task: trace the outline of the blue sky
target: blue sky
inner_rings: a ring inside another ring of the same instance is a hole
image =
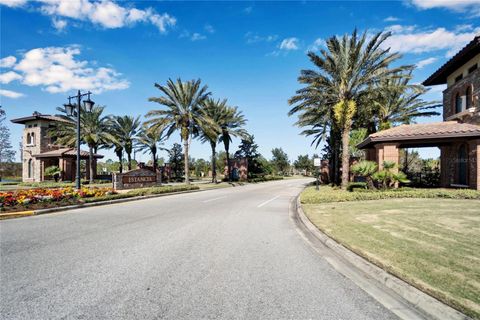
[[[217,98],[228,98],[230,104],[238,106],[248,119],[247,130],[254,134],[262,154],[269,158],[271,148],[282,146],[292,160],[301,154],[315,152],[308,138],[299,135],[301,129],[293,126],[295,119],[287,116],[289,108],[287,101],[300,87],[296,80],[300,70],[311,66],[306,56],[306,50],[317,50],[328,37],[351,32],[355,28],[371,32],[389,30],[393,32],[388,44],[392,49],[404,53],[401,64],[418,64],[413,81],[421,82],[445,62],[480,31],[480,4],[478,0],[455,1],[431,0],[352,2],[164,2],[147,1],[125,2],[80,0],[48,1],[0,0],[1,19],[0,78],[0,103],[6,111],[9,119],[29,115],[35,110],[47,114],[55,113],[55,108],[65,103],[66,97],[77,89],[90,89],[97,93],[91,97],[98,104],[107,106],[107,113],[141,115],[160,106],[147,101],[149,97],[158,96],[160,92],[152,85],[156,82],[165,83],[168,78],[201,79]],[[198,141],[192,141],[192,157],[208,158],[210,149]],[[23,128],[19,125],[9,124],[14,145],[20,141]],[[430,100],[441,100],[441,86],[432,89],[424,98]],[[175,135],[166,144],[167,148],[179,139]],[[101,151],[108,158],[115,158],[111,151]],[[435,150],[422,153],[427,156],[436,155]],[[146,160],[149,155],[137,155],[137,159]],[[437,117],[418,122],[441,120]],[[240,141],[234,141],[234,150]]]

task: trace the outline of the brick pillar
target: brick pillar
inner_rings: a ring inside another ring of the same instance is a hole
[[[468,168],[469,174],[469,186],[473,189],[480,190],[480,139],[469,141],[469,164]]]
[[[395,171],[396,170],[398,170],[399,158],[399,150],[397,146],[397,144],[380,144],[376,146],[376,157],[379,169],[380,170],[384,169],[383,168],[383,162],[386,161],[391,161],[397,164]]]

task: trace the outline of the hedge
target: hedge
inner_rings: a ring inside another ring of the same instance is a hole
[[[259,177],[248,179],[248,182],[253,183],[263,182],[279,180],[281,180],[285,179],[281,176],[262,176],[264,177]]]
[[[422,189],[404,188],[388,190],[378,190],[374,191],[370,190],[363,190],[355,189],[352,192],[340,190],[335,190],[328,186],[321,186],[319,192],[313,187],[307,188],[301,195],[301,203],[306,204],[311,204],[331,202],[362,201],[360,200],[375,200],[395,198],[433,198],[456,199],[475,199],[480,200],[480,191],[467,189]]]

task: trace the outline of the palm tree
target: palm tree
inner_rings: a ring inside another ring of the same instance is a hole
[[[221,132],[220,124],[225,120],[225,116],[227,113],[227,100],[215,100],[211,98],[208,98],[205,103],[203,110],[204,117],[209,118],[211,123],[206,123],[206,126],[201,127],[200,137],[201,143],[208,142],[210,143],[212,153],[211,160],[212,179],[212,183],[217,183],[216,160],[216,148]]]
[[[413,85],[408,83],[411,78],[411,71],[408,75],[397,78],[383,80],[380,84],[381,90],[377,92],[377,96],[374,102],[376,118],[379,130],[383,130],[391,128],[394,124],[410,124],[416,117],[427,117],[440,114],[431,110],[442,106],[439,101],[427,102],[419,97],[428,91],[423,85]]]
[[[108,120],[108,116],[103,116],[104,106],[94,106],[91,112],[87,112],[86,108],[82,106],[80,121],[80,123],[82,142],[87,144],[89,149],[89,179],[90,183],[93,183],[94,174],[95,176],[93,161],[94,153],[96,153],[98,149],[107,146],[116,140],[109,131]],[[55,128],[50,131],[50,134],[57,137],[57,144],[74,147],[76,144],[76,129],[75,125],[76,114],[71,116],[61,115],[62,117],[71,121],[71,123],[58,123]],[[60,108],[58,110],[64,113],[66,111]]]
[[[126,116],[110,116],[110,120],[109,125],[112,134],[120,144],[115,146],[116,152],[120,159],[121,158],[119,155],[124,150],[127,156],[128,166],[128,170],[132,170],[131,158],[131,154],[132,154],[136,136],[140,128],[141,124],[140,117],[134,118],[136,117],[124,115]],[[121,164],[122,167],[122,161]]]
[[[242,128],[246,123],[246,120],[243,114],[238,109],[238,107],[231,107],[227,106],[225,111],[222,120],[219,124],[221,131],[219,141],[223,142],[226,154],[227,168],[227,172],[229,181],[233,180],[232,179],[231,172],[230,157],[229,150],[230,142],[232,142],[232,137],[236,137],[247,138],[248,136],[247,131]]]
[[[150,152],[152,156],[153,166],[154,171],[156,172],[157,166],[157,153],[159,148],[158,145],[165,138],[162,135],[162,130],[154,129],[149,129],[145,127],[140,131],[136,140],[136,145],[137,150],[142,151],[145,153]],[[160,148],[166,150],[168,149]]]
[[[189,146],[192,137],[196,137],[201,131],[200,127],[205,127],[210,120],[204,116],[201,110],[210,94],[207,90],[208,86],[201,86],[201,79],[184,82],[180,79],[175,82],[170,78],[166,85],[154,84],[163,94],[163,96],[150,98],[149,101],[156,102],[166,107],[166,109],[154,110],[148,112],[146,117],[151,119],[146,122],[151,128],[165,128],[166,132],[165,136],[170,137],[175,131],[179,131],[184,148],[185,170],[185,182],[190,185],[189,176]]]
[[[332,37],[326,41],[327,50],[321,50],[320,56],[312,52],[307,53],[310,59],[319,70],[302,70],[298,81],[308,86],[302,90],[297,91],[297,97],[292,98],[289,102],[299,104],[289,113],[318,113],[315,117],[320,120],[315,130],[326,133],[326,123],[332,129],[338,128],[341,133],[342,149],[342,188],[346,188],[349,178],[349,140],[353,122],[358,110],[358,103],[364,95],[371,94],[371,90],[378,90],[377,83],[383,79],[396,77],[408,67],[389,68],[390,64],[400,58],[399,53],[390,53],[388,49],[382,49],[382,45],[391,34],[379,32],[368,39],[366,31],[359,37],[356,30],[352,34],[341,37]]]

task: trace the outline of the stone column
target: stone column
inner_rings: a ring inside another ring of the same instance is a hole
[[[399,158],[399,150],[397,144],[380,144],[376,146],[376,157],[379,169],[380,170],[384,169],[383,168],[383,162],[385,161],[389,161],[393,162],[397,165],[396,166],[395,170],[398,170]]]

